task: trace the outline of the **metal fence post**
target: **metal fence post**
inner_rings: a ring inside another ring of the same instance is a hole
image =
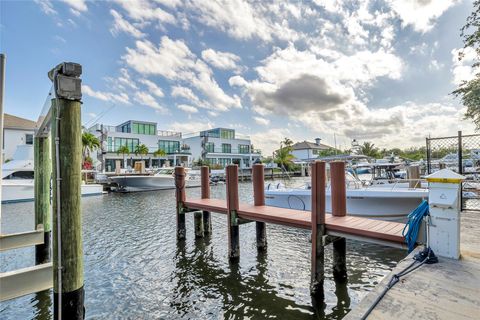
[[[430,174],[431,172],[431,166],[430,149],[430,142],[428,136],[426,139],[426,151],[427,169],[427,174]]]
[[[458,131],[458,173],[461,174],[463,173],[463,167],[462,150],[462,131]]]

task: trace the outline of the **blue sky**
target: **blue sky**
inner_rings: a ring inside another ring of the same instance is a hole
[[[333,144],[334,133],[339,147],[348,147],[350,139],[369,140],[382,147],[422,145],[426,135],[438,136],[454,134],[458,130],[473,132],[473,124],[461,119],[465,109],[449,94],[459,82],[474,76],[470,66],[475,54],[469,51],[461,63],[455,58],[462,44],[458,31],[472,9],[471,1],[386,0],[350,1],[273,2],[172,0],[98,1],[66,0],[62,1],[35,0],[31,1],[1,1],[0,6],[0,51],[7,54],[7,72],[5,112],[32,119],[38,118],[51,84],[45,74],[60,61],[73,61],[83,64],[83,95],[82,122],[89,125],[101,115],[100,122],[113,125],[132,119],[158,122],[160,129],[192,132],[211,127],[231,127],[252,137],[254,145],[268,154],[287,136],[296,141],[321,137],[325,143]]]

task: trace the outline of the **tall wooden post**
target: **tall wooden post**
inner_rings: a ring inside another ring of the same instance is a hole
[[[210,197],[210,186],[209,167],[207,166],[202,166],[201,169],[201,198],[204,199],[209,199]],[[203,211],[203,215],[204,233],[207,234],[211,234],[212,230],[211,225],[211,215],[209,211]]]
[[[82,155],[81,102],[57,98],[52,101],[52,133],[53,183],[53,255],[54,277],[54,317],[65,319],[84,319],[84,287],[81,208],[81,165]]]
[[[176,198],[176,205],[177,227],[177,239],[181,240],[185,239],[186,234],[185,221],[185,207],[184,203],[186,199],[185,186],[185,167],[175,167],[175,176]]]
[[[324,248],[322,239],[326,232],[325,227],[325,162],[316,161],[312,164],[311,179],[311,190],[312,194],[311,199],[311,216],[312,232],[311,241],[312,245],[311,258],[311,295],[323,301],[324,297]]]
[[[340,217],[346,216],[346,190],[345,167],[345,162],[330,162],[331,178],[331,191],[332,211],[332,215]],[[347,279],[346,258],[346,238],[340,238],[333,242],[333,274],[336,281],[342,282]]]
[[[237,214],[239,207],[238,182],[238,166],[235,164],[231,165],[228,165],[226,169],[226,183],[227,213],[228,235],[228,254],[230,260],[238,260],[240,256],[239,235],[238,215]]]
[[[254,206],[265,206],[264,168],[264,164],[254,164],[252,167],[253,193],[254,191]],[[262,250],[266,249],[267,245],[266,229],[266,225],[264,222],[260,222],[256,221],[256,229],[257,249]]]
[[[50,156],[50,141],[49,137],[34,137],[34,166],[35,170],[34,189],[35,224],[36,229],[40,225],[42,225],[44,232],[44,244],[36,245],[35,250],[35,264],[42,264],[50,261],[51,229],[50,183],[52,171],[52,160]]]

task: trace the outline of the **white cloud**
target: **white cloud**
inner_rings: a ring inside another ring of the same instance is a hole
[[[48,15],[53,15],[57,14],[57,12],[53,7],[53,5],[51,1],[49,0],[34,0],[34,2],[38,4],[43,12]]]
[[[67,4],[72,8],[77,11],[82,12],[86,12],[88,9],[87,5],[85,0],[60,0],[63,2]]]
[[[170,124],[169,129],[170,130],[176,131],[184,133],[193,133],[214,128],[214,124],[212,123],[207,119],[200,119],[202,120],[198,120],[189,122],[174,122]]]
[[[124,93],[116,93],[101,91],[97,91],[93,90],[90,86],[86,85],[82,85],[82,93],[93,98],[100,99],[98,100],[113,102],[117,102],[125,104],[130,104],[129,97]]]
[[[220,111],[226,111],[232,108],[241,108],[241,102],[238,96],[230,96],[226,94],[214,79],[212,70],[201,60],[196,57],[182,40],[173,40],[166,36],[163,36],[158,47],[149,41],[136,41],[136,48],[126,48],[127,53],[122,58],[127,64],[138,72],[147,75],[159,75],[177,83],[183,83],[187,85],[191,85],[204,95],[212,107]]]
[[[171,14],[159,7],[154,6],[152,2],[144,0],[127,1],[121,0],[115,0],[127,13],[129,17],[138,21],[147,22],[151,21],[155,22],[162,23],[174,24],[176,21],[175,17]]]
[[[242,87],[247,85],[249,83],[242,77],[237,75],[229,78],[229,82],[230,86],[237,86]]]
[[[152,108],[162,113],[167,113],[168,111],[167,109],[159,104],[153,96],[146,92],[141,91],[137,91],[135,94],[135,101],[136,101],[141,104]]]
[[[400,1],[392,0],[387,1],[402,21],[402,26],[405,27],[411,24],[415,31],[422,32],[424,33],[430,31],[434,26],[437,19],[449,8],[459,2],[458,0],[451,1],[443,0],[439,1],[431,0],[404,0]]]
[[[153,94],[158,97],[164,97],[164,94],[161,88],[160,88],[153,82],[147,79],[141,79],[139,82],[143,84],[148,87],[149,92]]]
[[[451,50],[453,67],[452,68],[453,80],[452,80],[455,85],[460,85],[462,82],[472,80],[479,71],[480,73],[480,67],[472,68],[472,64],[476,61],[477,57],[476,50],[470,47],[466,48],[456,49]],[[463,55],[462,60],[459,60],[459,56],[460,52]]]
[[[177,106],[177,108],[188,113],[198,113],[198,109],[195,107],[189,105],[183,104],[181,104]]]
[[[262,117],[256,116],[253,117],[253,118],[256,123],[261,125],[268,126],[270,124],[270,120],[267,119]]]
[[[226,52],[216,51],[212,49],[208,49],[202,51],[201,55],[204,60],[211,65],[219,69],[226,70],[238,70],[240,69],[237,64],[241,59],[240,57],[232,53]]]
[[[142,32],[132,24],[122,17],[123,16],[116,11],[112,9],[111,8],[110,13],[114,19],[113,25],[110,31],[114,36],[118,35],[120,32],[124,32],[131,35],[136,38],[141,38],[145,36],[146,35]]]

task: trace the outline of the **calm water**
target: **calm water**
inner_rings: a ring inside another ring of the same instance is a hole
[[[325,293],[325,305],[314,309],[309,293],[310,261],[309,232],[279,226],[267,225],[268,248],[266,253],[258,255],[255,245],[255,224],[240,225],[241,258],[238,264],[228,264],[226,216],[212,214],[213,234],[208,238],[195,241],[193,231],[193,216],[187,215],[187,241],[176,242],[174,190],[126,194],[113,194],[82,199],[85,271],[86,319],[260,319],[339,319],[360,301],[404,255],[405,251],[353,241],[347,243],[349,281],[347,285],[335,286],[330,269],[326,272]],[[31,295],[0,303],[0,319],[52,319],[51,291]],[[33,203],[2,205],[2,233],[33,230]],[[0,253],[0,272],[34,265],[34,249],[26,248]],[[252,188],[250,183],[241,183],[240,188],[241,199],[251,201]],[[225,186],[213,186],[212,197],[225,198]],[[332,252],[329,246],[326,253],[326,264],[330,267]],[[188,189],[187,196],[198,196],[200,189]]]

